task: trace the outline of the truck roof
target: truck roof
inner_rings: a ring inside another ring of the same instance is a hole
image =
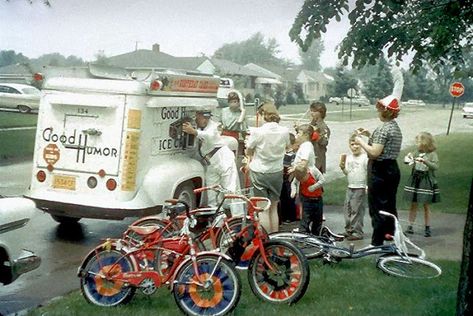
[[[90,92],[120,94],[128,94],[185,97],[193,97],[216,98],[220,80],[218,77],[203,74],[197,75],[193,74],[170,72],[158,72],[153,69],[135,71],[131,72],[125,69],[121,68],[99,65],[89,65],[89,67],[49,67],[44,69],[42,89],[76,92]]]

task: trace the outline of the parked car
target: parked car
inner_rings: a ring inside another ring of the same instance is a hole
[[[365,96],[361,95],[359,96],[355,96],[351,99],[352,105],[365,106],[371,105],[370,104],[369,99]],[[330,103],[334,103],[337,105],[341,104],[341,103],[349,105],[350,103],[350,98],[346,97],[330,97],[329,100]]]
[[[464,118],[472,118],[473,116],[473,102],[466,102],[462,110],[463,119]]]
[[[343,98],[339,97],[330,97],[329,99],[329,103],[336,103],[334,104],[338,105],[343,102]]]
[[[422,100],[407,100],[407,101],[402,103],[402,105],[407,106],[426,106],[425,102]]]
[[[361,96],[356,96],[352,98],[352,103],[353,105],[364,106],[368,106],[370,105],[370,101],[369,100],[366,96],[360,95]],[[350,100],[348,98],[347,102],[349,105]]]
[[[29,237],[31,233],[28,229],[30,219],[35,211],[35,204],[32,200],[24,198],[4,198],[0,197],[0,283],[7,285],[16,280],[20,275],[33,270],[39,267],[41,261],[40,257],[28,250],[22,249],[24,238]]]
[[[30,112],[39,108],[40,90],[32,86],[24,84],[6,83],[0,83],[0,108],[4,108],[15,109],[22,113],[26,113]]]
[[[232,79],[228,78],[220,78],[220,82],[219,87],[217,92],[217,96],[218,106],[221,107],[227,107],[228,105],[227,97],[229,92],[233,89],[234,89],[234,83]]]

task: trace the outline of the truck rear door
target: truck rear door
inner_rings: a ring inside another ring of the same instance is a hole
[[[37,167],[46,167],[51,164],[55,170],[73,171],[80,173],[96,173],[103,169],[108,175],[118,175],[122,140],[123,120],[125,105],[125,95],[109,95],[62,92],[50,92],[45,95],[42,106],[43,116],[38,125],[37,150],[42,150],[44,155],[38,155]]]

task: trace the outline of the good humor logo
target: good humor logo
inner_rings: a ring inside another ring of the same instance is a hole
[[[69,134],[63,133],[61,134],[55,133],[53,127],[49,127],[43,130],[42,135],[43,140],[49,143],[60,143],[67,149],[71,149],[76,151],[76,163],[85,163],[87,156],[118,157],[118,152],[117,148],[113,147],[104,147],[88,146],[87,143],[88,139],[88,135],[78,132],[74,129],[73,133]]]

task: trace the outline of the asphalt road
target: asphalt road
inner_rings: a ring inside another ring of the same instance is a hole
[[[6,315],[37,306],[50,299],[79,288],[79,281],[75,273],[82,259],[102,238],[119,236],[133,219],[121,221],[111,221],[84,219],[76,226],[66,228],[53,221],[48,214],[38,211],[32,221],[33,228],[30,232],[30,242],[23,247],[34,251],[42,257],[42,264],[39,268],[22,276],[15,282],[8,286],[0,287],[0,314]],[[427,240],[418,234],[412,238],[436,258],[443,257],[461,259],[461,240],[465,216],[457,215],[447,218],[436,218],[440,222],[432,225],[439,228],[433,238]],[[434,134],[446,134],[450,110],[432,111],[420,108],[418,111],[406,113],[398,118],[404,137],[403,146],[413,145],[415,134],[421,131],[429,131]],[[327,155],[327,176],[328,180],[343,176],[338,167],[338,158],[341,153],[348,151],[348,137],[355,128],[362,127],[372,130],[380,123],[377,119],[352,122],[338,122],[330,121],[330,111],[327,117],[327,122],[332,132]],[[0,166],[0,195],[21,195],[29,185],[31,169],[31,162]],[[307,108],[299,105],[282,109],[282,123],[290,128]],[[473,132],[473,120],[462,119],[460,111],[455,111],[450,132]],[[326,207],[328,224],[336,229],[341,229],[341,210],[334,207]],[[370,222],[368,216],[364,222],[369,236]],[[369,239],[358,242],[360,246]],[[371,108],[361,108],[360,110],[374,110]]]

